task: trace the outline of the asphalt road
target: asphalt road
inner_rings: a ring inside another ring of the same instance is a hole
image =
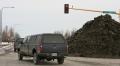
[[[63,62],[65,63],[60,65],[59,63],[58,65],[56,60],[54,61],[49,61],[51,62],[45,61],[37,65],[34,65],[32,59],[33,58],[24,58],[24,60],[22,61],[18,61],[17,54],[15,53],[10,53],[5,55],[0,56],[0,66],[120,66],[120,64],[118,63],[110,63],[112,64],[108,63],[104,63],[106,64],[100,63],[90,62],[86,61],[88,62],[84,61],[80,60],[82,61],[72,61],[66,58],[65,62]]]

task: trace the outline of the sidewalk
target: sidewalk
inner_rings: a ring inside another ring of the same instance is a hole
[[[0,48],[0,55],[2,55],[9,52],[12,52],[14,49],[13,43],[2,43],[2,44]]]
[[[1,55],[5,54],[5,50],[2,48],[0,48],[0,55]]]
[[[71,61],[80,62],[93,63],[108,64],[113,63],[114,64],[115,63],[120,64],[120,59],[110,59],[98,58],[92,58],[80,57],[67,57],[66,59]]]

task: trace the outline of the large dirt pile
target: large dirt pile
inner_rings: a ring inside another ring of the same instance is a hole
[[[110,15],[106,14],[108,15],[102,15],[95,18],[93,19],[95,20],[88,21],[85,25],[84,24],[82,28],[76,31],[74,35],[72,35],[69,39],[68,37],[69,51],[71,53],[76,53],[80,56],[95,57],[119,57],[120,55],[120,23],[112,19]]]

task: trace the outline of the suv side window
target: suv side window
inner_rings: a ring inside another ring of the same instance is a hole
[[[25,37],[23,41],[23,43],[25,43],[27,39],[27,37]]]
[[[30,43],[31,44],[37,44],[38,42],[38,35],[33,35],[35,36],[31,36],[30,41],[29,39]]]
[[[31,36],[31,38],[29,40],[30,44],[34,43],[33,42],[33,36]]]
[[[23,43],[27,43],[29,41],[30,37],[28,36],[24,38]]]
[[[36,44],[37,43],[36,39],[37,41],[37,36],[34,36],[33,39],[33,43]]]
[[[42,39],[40,35],[38,35],[37,38],[36,42],[38,43],[38,44],[42,42]]]

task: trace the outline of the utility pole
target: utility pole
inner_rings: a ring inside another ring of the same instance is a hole
[[[0,46],[2,43],[2,10],[0,10],[0,16],[1,14],[0,19]]]
[[[15,8],[13,7],[2,7],[0,10],[0,44],[2,44],[2,17],[3,13],[2,15],[4,9],[7,8]]]

